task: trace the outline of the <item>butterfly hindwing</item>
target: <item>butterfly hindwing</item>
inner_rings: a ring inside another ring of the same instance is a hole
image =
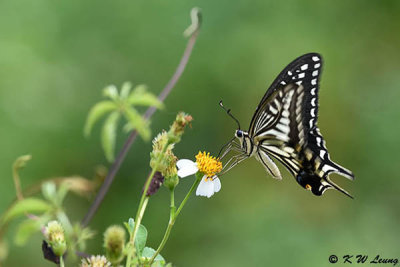
[[[281,174],[278,167],[276,165],[264,150],[258,150],[257,153],[256,157],[262,164],[265,168],[266,170],[273,178],[281,180],[282,178]]]

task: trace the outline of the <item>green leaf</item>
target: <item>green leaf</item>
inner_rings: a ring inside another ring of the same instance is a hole
[[[45,212],[49,212],[53,208],[50,204],[43,200],[35,198],[27,198],[17,202],[5,213],[3,218],[2,219],[2,223],[5,223],[13,219],[26,213]]]
[[[84,134],[87,138],[90,134],[94,124],[103,116],[107,113],[117,109],[117,105],[114,102],[110,101],[101,101],[94,105],[89,112],[84,128]]]
[[[144,85],[138,85],[134,90],[129,96],[128,101],[128,103],[132,105],[149,106],[153,106],[157,108],[162,109],[164,106],[162,102],[153,94],[149,92],[147,92],[147,87]]]
[[[137,233],[135,239],[135,245],[136,249],[139,253],[139,255],[141,254],[145,246],[147,239],[147,234],[148,236],[147,230],[144,225],[140,225]]]
[[[145,247],[142,252],[142,253],[141,257],[146,259],[150,259],[155,253],[156,252],[153,248],[147,247]],[[159,253],[155,258],[154,262],[161,261],[161,263],[165,264],[165,260]]]
[[[139,253],[140,256],[140,254],[144,248],[147,240],[147,236],[148,234],[147,230],[144,225],[141,224],[138,229],[138,231],[135,238],[135,245],[136,249]],[[130,237],[133,233],[135,227],[135,223],[133,218],[129,218],[128,222],[124,222],[124,224],[130,235]]]
[[[102,146],[106,157],[109,162],[112,162],[114,159],[114,152],[116,139],[118,122],[120,117],[120,113],[116,111],[115,111],[109,115],[104,124],[102,129],[101,138]]]
[[[131,108],[128,108],[124,110],[124,114],[129,123],[129,124],[125,125],[124,130],[129,130],[136,129],[140,136],[147,142],[150,138],[151,133],[150,130],[149,126],[149,122],[144,119],[135,109]]]
[[[80,223],[75,223],[73,226],[73,237],[74,235],[77,239],[76,242],[78,246],[79,250],[84,251],[86,250],[86,241],[93,238],[95,235],[95,231],[94,231],[87,227],[83,229]]]
[[[172,267],[172,264],[171,263],[165,264],[165,262],[163,261],[156,261],[150,266],[153,267]]]
[[[41,188],[44,198],[52,202],[52,203],[56,203],[57,201],[57,197],[56,186],[54,182],[46,182],[44,183],[43,183]]]
[[[123,99],[127,99],[130,93],[132,86],[133,85],[129,82],[125,82],[122,86],[120,94],[120,98]]]
[[[34,234],[40,231],[42,225],[46,223],[49,219],[49,217],[48,216],[44,216],[37,219],[28,219],[19,224],[14,239],[14,241],[17,246],[21,246],[25,245],[29,238]]]
[[[110,98],[110,99],[114,100],[114,101],[119,99],[118,91],[116,86],[114,85],[110,85],[106,87],[103,90],[103,95]]]
[[[128,222],[124,222],[124,224],[130,235],[132,235],[134,227],[134,220],[133,218],[129,218]]]
[[[62,206],[62,203],[65,197],[69,191],[69,187],[67,183],[63,182],[59,185],[57,192],[57,200],[56,204],[60,207]]]

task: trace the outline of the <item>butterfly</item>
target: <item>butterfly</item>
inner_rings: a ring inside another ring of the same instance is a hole
[[[225,164],[221,174],[225,173],[242,161],[253,156],[262,164],[270,175],[277,179],[282,179],[280,171],[273,159],[277,160],[292,174],[299,185],[310,191],[315,195],[320,196],[328,189],[335,189],[352,198],[350,194],[329,179],[330,173],[336,173],[354,181],[354,174],[350,171],[332,161],[328,152],[325,141],[317,125],[319,84],[322,67],[322,57],[316,53],[309,53],[299,57],[292,62],[278,75],[261,100],[251,120],[248,131],[241,130],[239,121],[232,115],[231,111],[225,108],[221,100],[220,105],[235,120],[238,125],[235,135],[228,143],[220,149],[221,160],[231,151],[236,151],[236,155],[232,156]]]

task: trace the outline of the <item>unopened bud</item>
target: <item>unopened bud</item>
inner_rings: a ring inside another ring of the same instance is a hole
[[[45,238],[46,238],[48,243],[51,247],[53,251],[56,256],[62,256],[65,252],[67,248],[64,232],[64,230],[60,223],[57,221],[50,221],[45,228],[44,232]]]
[[[116,265],[123,260],[124,254],[123,255],[125,240],[126,242],[126,236],[125,229],[122,227],[117,225],[113,225],[113,226],[108,227],[104,234],[104,246],[106,250],[106,255],[108,260],[114,265]]]
[[[173,153],[174,144],[169,144],[168,137],[167,133],[164,131],[158,135],[153,141],[153,150],[150,154],[151,159],[150,160],[150,166],[157,171],[161,172],[162,176],[169,176],[174,175],[177,171],[175,165],[176,165],[177,157]],[[163,148],[167,145],[166,149],[163,154]]]
[[[178,184],[179,182],[179,178],[177,174],[167,177],[165,177],[165,180],[164,185],[171,190],[175,188]]]
[[[164,130],[154,138],[153,143],[153,149],[151,153],[150,154],[150,166],[157,171],[164,173],[169,164],[169,160],[167,159],[167,155],[172,153],[173,145],[173,144],[168,145],[168,138],[167,134]],[[163,149],[167,144],[168,147],[163,153]]]
[[[181,113],[178,113],[175,120],[171,126],[169,131],[168,134],[169,141],[172,143],[178,143],[180,140],[185,128],[188,124],[190,124],[193,119],[192,116],[183,112],[179,112]]]

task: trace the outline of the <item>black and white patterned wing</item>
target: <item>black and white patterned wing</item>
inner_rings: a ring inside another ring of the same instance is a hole
[[[312,123],[316,123],[316,116],[318,109],[318,89],[319,79],[322,67],[322,59],[320,55],[316,53],[310,53],[299,57],[289,64],[278,76],[271,85],[265,94],[257,107],[250,124],[249,131],[250,135],[255,135],[260,130],[260,126],[265,125],[265,116],[276,108],[276,103],[271,103],[275,98],[277,91],[281,90],[287,85],[292,84],[303,85],[309,93],[308,97],[313,96],[315,102],[313,102],[315,110],[311,114],[311,109],[309,115],[315,114],[315,119]]]
[[[326,189],[334,188],[348,195],[348,193],[329,180],[328,174],[334,172],[351,179],[355,178],[351,172],[331,161],[323,138],[317,126],[319,81],[322,67],[322,59],[320,55],[315,53],[310,53],[297,58],[282,71],[269,88],[258,106],[249,127],[249,134],[258,148],[256,156],[260,157],[267,154],[281,162],[294,176],[300,185],[318,195],[323,194]]]

